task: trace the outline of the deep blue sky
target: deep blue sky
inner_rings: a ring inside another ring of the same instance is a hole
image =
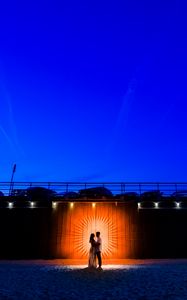
[[[0,9],[0,181],[9,181],[13,164],[17,163],[16,181],[176,181],[187,181],[187,118],[187,88],[187,26],[185,1],[143,1],[134,0],[124,1],[69,1],[7,2]]]

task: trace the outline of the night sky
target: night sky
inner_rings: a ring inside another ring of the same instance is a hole
[[[187,95],[187,10],[185,6],[186,1],[163,1],[126,0],[120,1],[43,1],[33,2],[4,1],[0,8],[0,181],[9,181],[13,164],[17,163],[16,181],[187,181],[187,105],[186,101]]]

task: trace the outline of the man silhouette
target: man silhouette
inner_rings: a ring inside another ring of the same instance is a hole
[[[102,249],[102,240],[100,236],[100,232],[96,232],[96,237],[97,237],[95,250],[97,259],[98,259],[98,263],[99,265],[98,269],[101,269],[102,263],[101,253]]]

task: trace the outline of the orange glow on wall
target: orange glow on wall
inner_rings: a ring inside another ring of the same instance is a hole
[[[102,253],[104,257],[106,257],[113,254],[115,251],[117,247],[117,228],[115,224],[108,218],[105,216],[92,216],[90,217],[88,216],[79,221],[75,226],[75,232],[74,230],[75,238],[75,249],[78,256],[87,256],[89,251],[90,247],[89,239],[90,233],[95,233],[98,231],[102,232],[101,233],[102,241]]]
[[[57,210],[54,211],[56,215],[55,219],[57,223],[53,240],[53,245],[56,249],[55,256],[63,258],[74,258],[78,259],[83,258],[87,258],[90,246],[89,239],[91,233],[101,232],[102,244],[102,254],[103,258],[112,259],[129,257],[132,251],[133,241],[136,234],[130,216],[126,210],[124,203],[106,203],[97,202],[93,208],[93,203],[76,203],[72,206],[68,204],[59,205]]]

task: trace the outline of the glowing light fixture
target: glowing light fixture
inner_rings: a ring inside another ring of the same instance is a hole
[[[176,207],[179,208],[180,208],[180,203],[178,202],[176,202]]]
[[[138,208],[141,208],[141,203],[138,203]]]
[[[57,203],[56,202],[52,202],[52,207],[55,208],[57,207]]]
[[[74,206],[74,203],[72,201],[70,204],[70,205],[71,210]]]
[[[95,208],[96,204],[97,203],[92,203],[92,207]]]
[[[158,209],[158,202],[156,202],[154,204],[156,209],[157,207]]]
[[[8,205],[9,208],[12,208],[13,207],[13,203],[11,202],[9,202]]]
[[[34,205],[34,202],[30,202],[30,205],[33,209]]]

